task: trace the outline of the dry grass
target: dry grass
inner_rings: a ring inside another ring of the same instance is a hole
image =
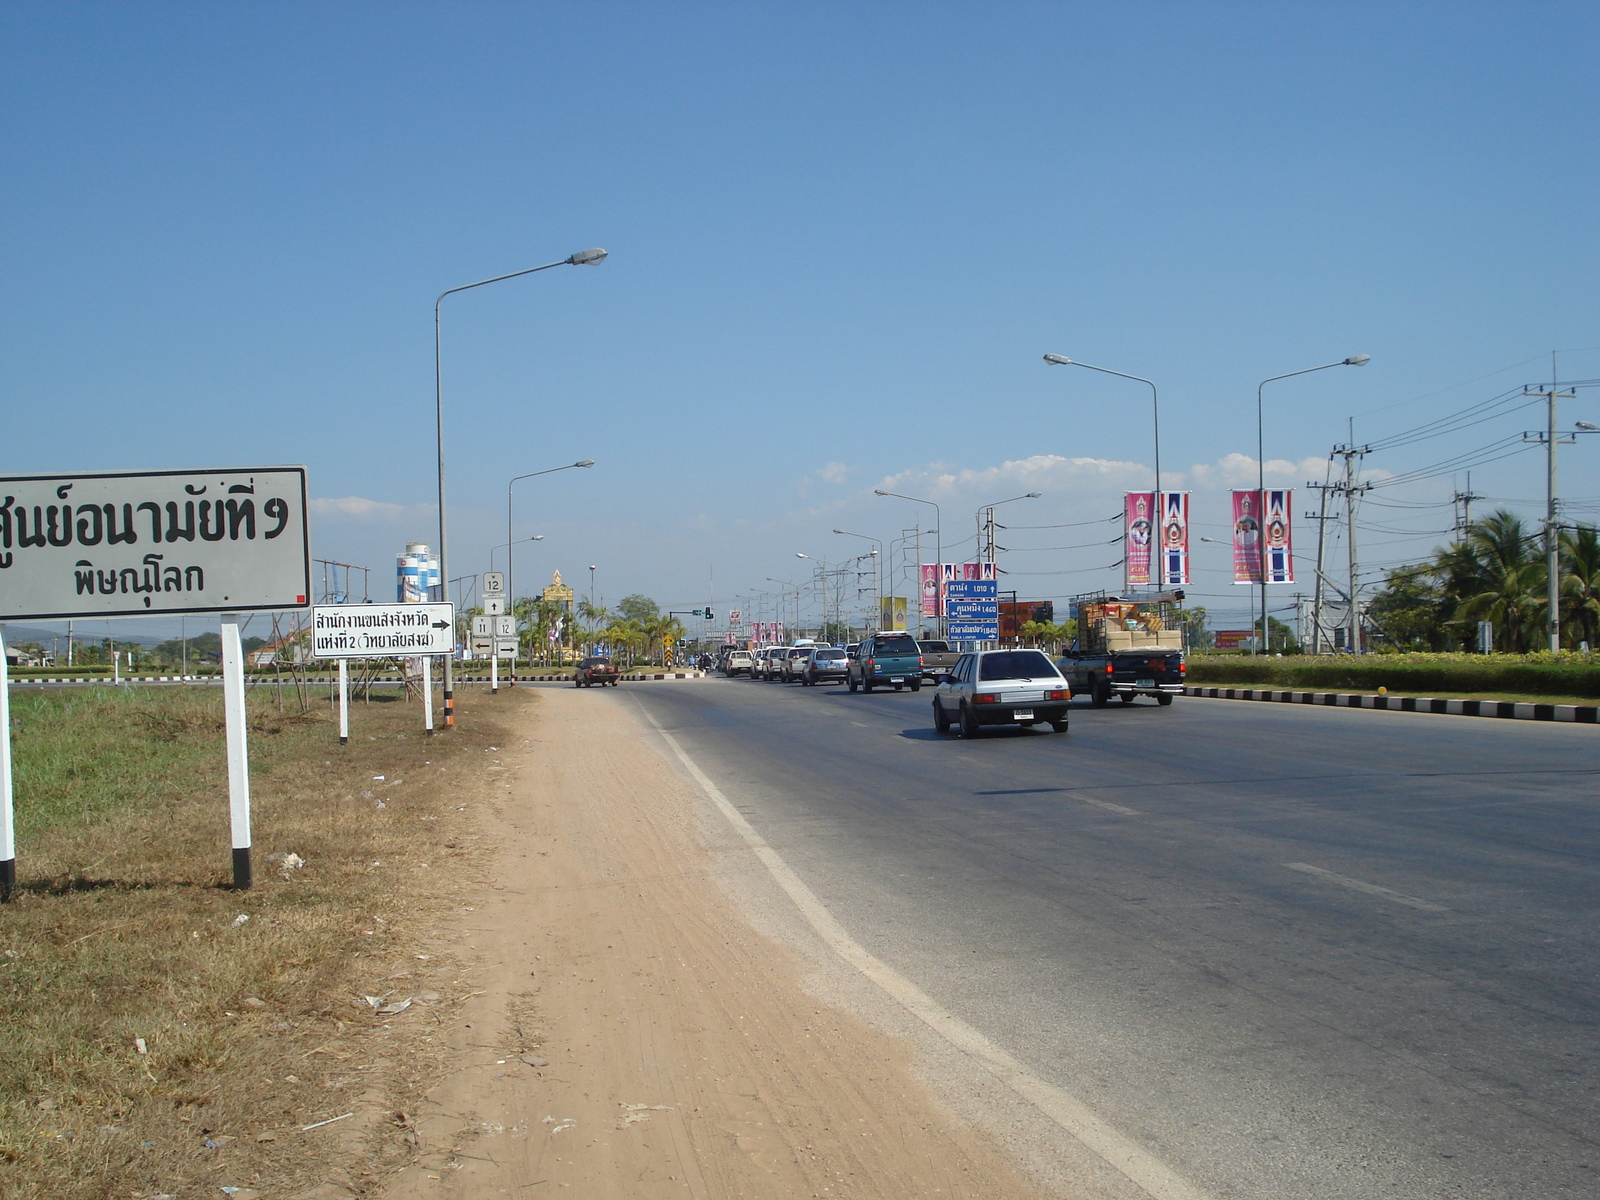
[[[13,694],[20,894],[0,915],[0,1195],[70,1200],[161,1195],[218,1197],[224,1185],[285,1197],[329,1179],[353,1186],[402,1160],[409,1149],[402,1121],[384,1126],[371,1117],[401,1111],[439,1068],[427,1051],[431,1031],[462,989],[449,957],[428,941],[429,931],[472,871],[482,763],[506,734],[489,713],[537,702],[530,690],[495,699],[463,696],[461,729],[425,740],[417,704],[377,701],[354,709],[351,745],[341,748],[326,708],[302,718],[280,715],[269,697],[251,698],[255,889],[232,892],[220,693],[210,689],[151,688]],[[418,999],[400,1015],[378,1015],[361,995]],[[267,856],[298,853],[306,866],[282,873]],[[306,1134],[300,1127],[351,1111],[358,1117]]]

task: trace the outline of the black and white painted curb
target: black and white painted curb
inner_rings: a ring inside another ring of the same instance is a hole
[[[1375,695],[1185,686],[1185,696],[1302,704],[1408,712],[1592,724],[1600,723],[1600,706],[1586,706],[1462,699],[1445,699]]]
[[[216,684],[221,682],[221,676],[123,676],[117,680],[107,677],[13,677],[8,680],[13,686],[31,684],[77,684],[100,683],[106,684],[171,683]],[[704,671],[681,672],[629,673],[619,676],[624,681],[640,681],[706,678]],[[519,675],[516,682],[572,682],[571,675]],[[491,683],[491,676],[458,676],[456,681],[464,683]],[[276,682],[273,676],[258,675],[247,677],[247,686]],[[402,677],[375,677],[359,683],[403,683]],[[509,677],[501,677],[500,683],[509,685]],[[327,678],[319,677],[313,682],[328,682]]]

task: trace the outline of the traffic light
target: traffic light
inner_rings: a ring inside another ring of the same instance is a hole
[[[707,620],[713,619],[713,611],[709,606],[704,609],[702,616]]]

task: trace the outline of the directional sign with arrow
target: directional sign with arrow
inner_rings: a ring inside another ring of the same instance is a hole
[[[313,657],[325,659],[435,655],[453,653],[456,641],[454,604],[450,603],[393,603],[312,607]]]

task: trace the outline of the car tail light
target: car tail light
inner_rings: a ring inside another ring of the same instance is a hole
[[[1109,662],[1106,665],[1105,670],[1108,675],[1113,674],[1113,664]]]
[[[998,698],[995,694],[976,694],[971,701],[975,704],[993,704],[997,702]]]
[[[1052,701],[1066,700],[1070,699],[1070,691],[1066,689],[1059,689],[1047,692],[1045,698]]]
[[[919,668],[925,665],[925,659],[919,655]]]
[[[1186,674],[1186,663],[1180,661],[1177,668],[1180,674]]]
[[[867,668],[872,668],[874,664],[874,658],[869,657],[865,660]]]

